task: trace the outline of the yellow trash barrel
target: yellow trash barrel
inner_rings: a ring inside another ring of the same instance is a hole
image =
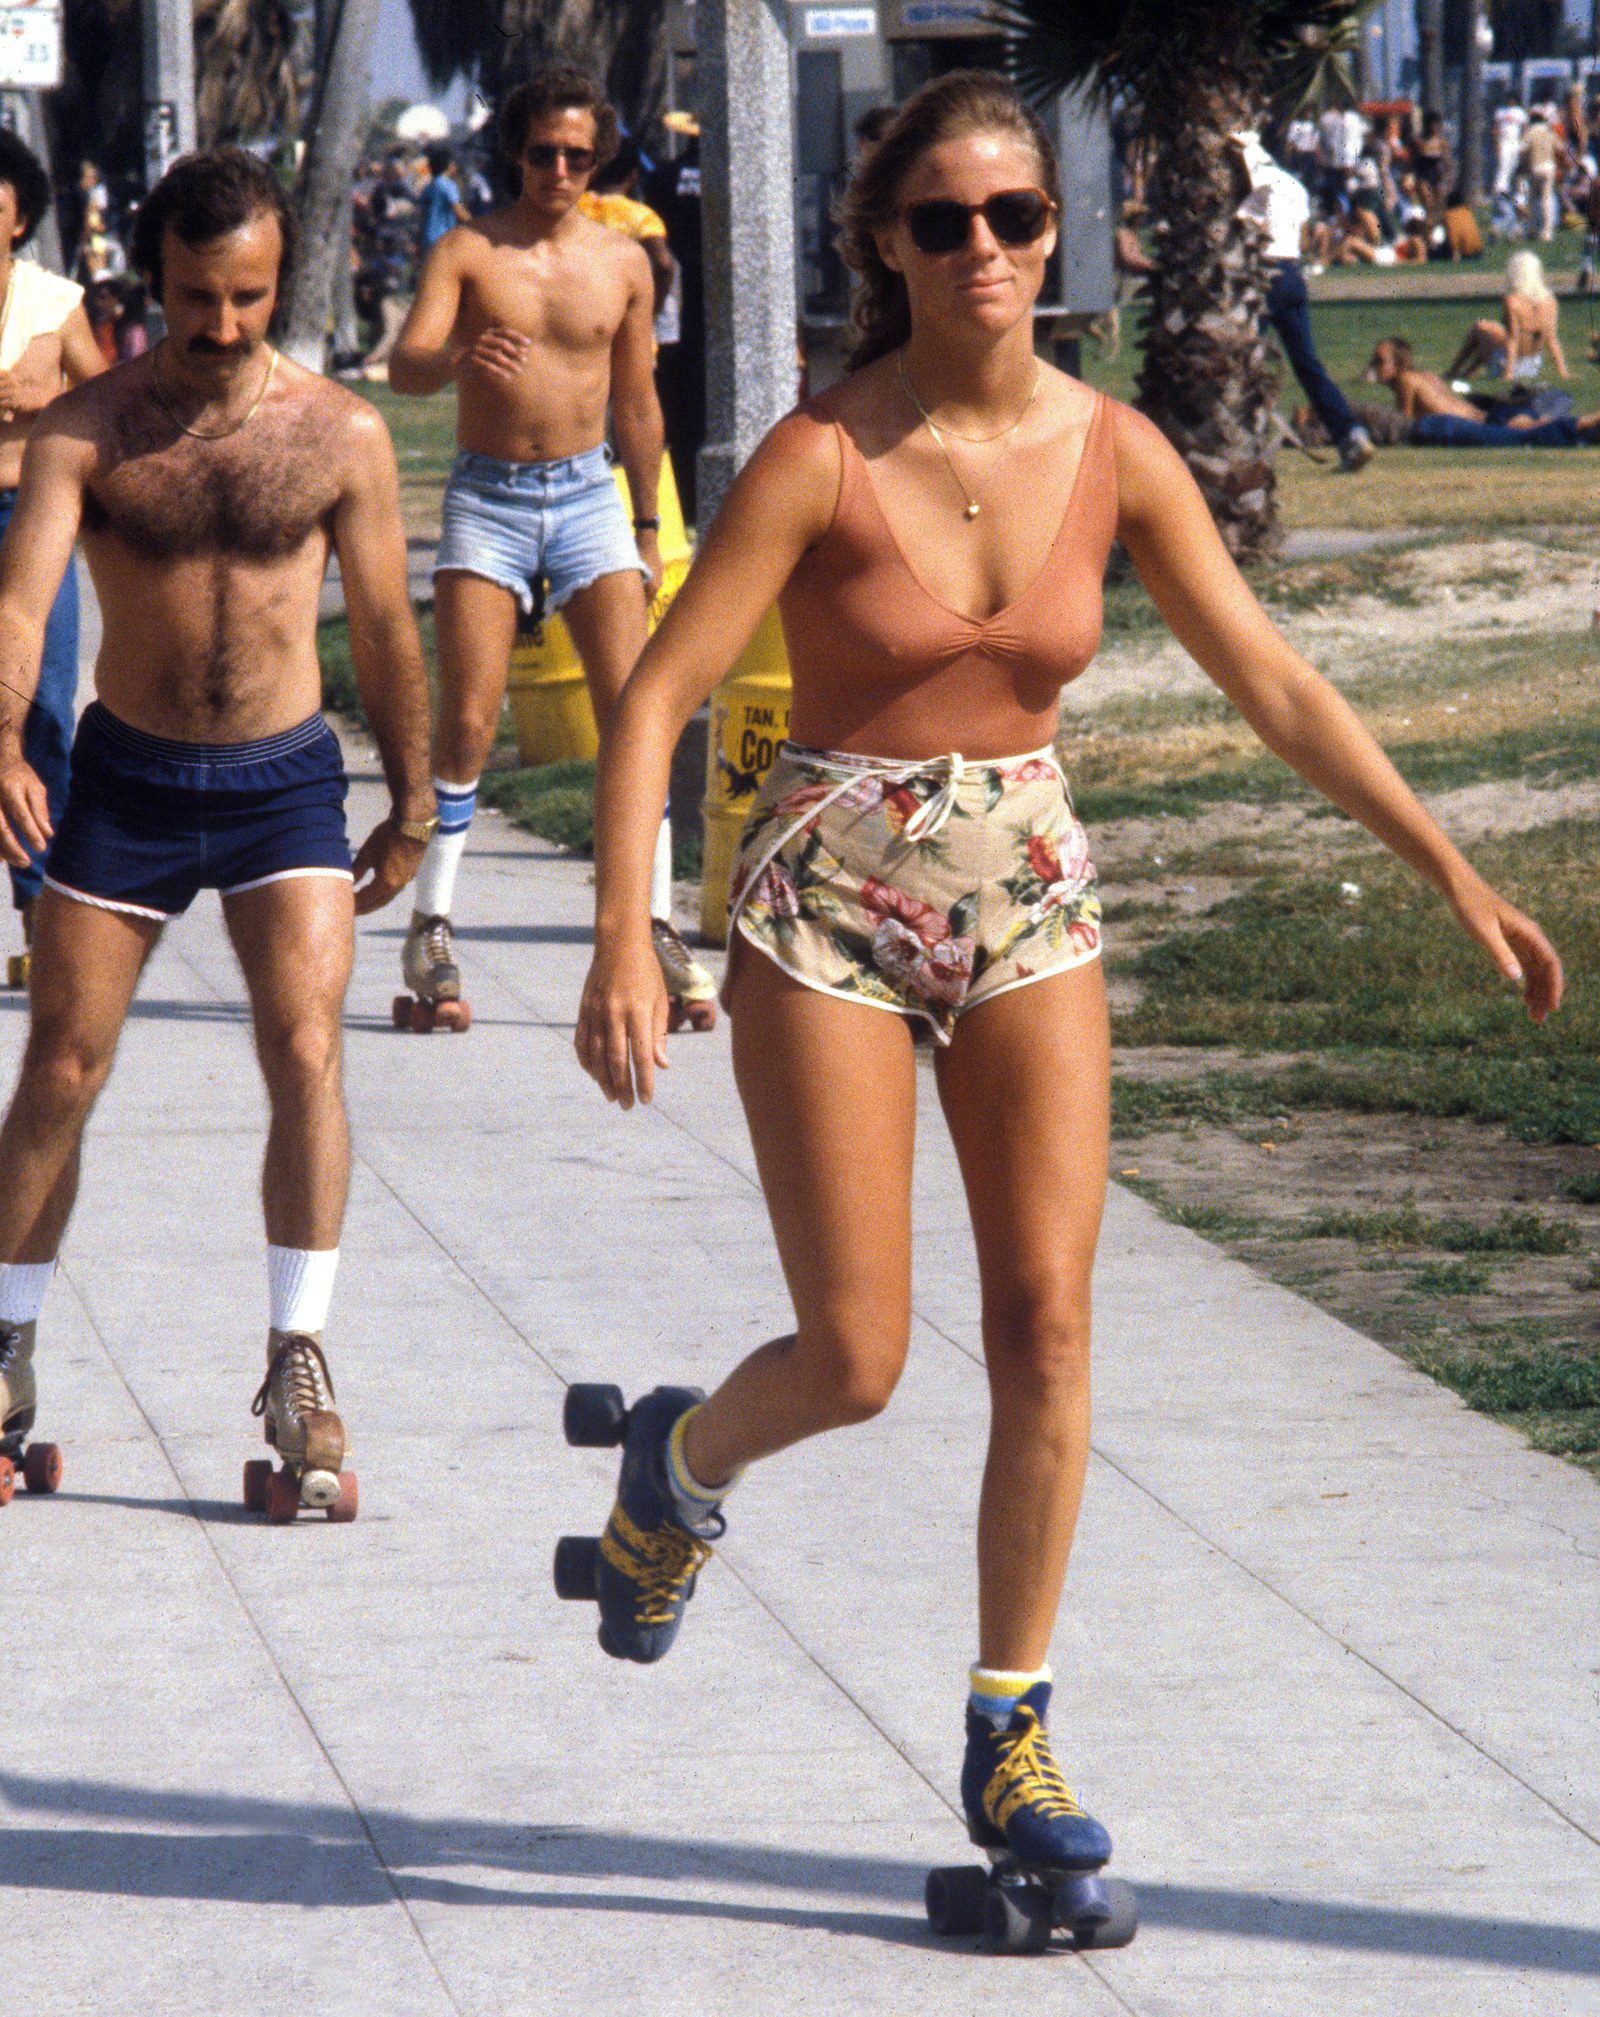
[[[522,763],[531,765],[595,758],[599,739],[582,666],[568,630],[558,613],[550,615],[531,635],[518,636],[511,655],[507,693]],[[663,457],[657,507],[662,522],[658,538],[664,566],[663,586],[649,614],[652,628],[674,596],[688,570],[690,550],[670,462]],[[619,464],[613,472],[631,523],[632,510],[626,478]]]
[[[788,731],[791,695],[790,674],[778,612],[774,606],[729,674],[712,695],[707,747],[707,788],[703,803],[704,843],[700,933],[707,944],[726,944],[728,894],[734,853],[752,802]]]

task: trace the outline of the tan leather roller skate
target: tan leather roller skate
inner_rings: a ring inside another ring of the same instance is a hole
[[[324,1511],[331,1522],[353,1521],[357,1511],[356,1474],[343,1468],[348,1448],[344,1427],[333,1406],[335,1395],[323,1351],[315,1335],[269,1331],[267,1375],[252,1404],[252,1413],[262,1418],[265,1441],[276,1448],[283,1463],[275,1472],[270,1460],[254,1459],[244,1467],[243,1496],[249,1510],[265,1512],[272,1523],[292,1522],[301,1506]]]
[[[25,1443],[36,1417],[36,1381],[33,1364],[36,1324],[0,1322],[0,1505],[7,1504],[14,1495],[17,1469],[21,1468],[26,1489],[36,1494],[56,1491],[62,1476],[62,1457],[58,1446],[50,1443]]]
[[[461,996],[460,972],[455,958],[449,917],[413,911],[402,951],[402,976],[411,993],[395,996],[392,1009],[394,1027],[424,1034],[438,1029],[462,1033],[470,1027],[471,1010]]]

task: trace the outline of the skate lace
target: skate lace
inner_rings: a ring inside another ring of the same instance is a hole
[[[714,1551],[705,1539],[678,1525],[665,1525],[652,1531],[639,1528],[619,1506],[614,1508],[610,1524],[626,1545],[626,1552],[614,1542],[610,1529],[602,1536],[601,1549],[609,1563],[640,1585],[635,1617],[642,1624],[669,1624],[679,1604],[685,1586],[711,1558]],[[708,1522],[713,1540],[727,1530],[721,1515],[712,1515]]]
[[[21,1342],[21,1333],[16,1330],[0,1325],[0,1375],[4,1374],[15,1358]]]
[[[425,920],[422,930],[422,944],[430,965],[451,964],[453,960],[453,947],[449,918],[442,915],[435,915]]]
[[[266,1376],[252,1404],[252,1414],[259,1417],[266,1412],[275,1382],[282,1376],[279,1392],[279,1405],[287,1419],[299,1420],[309,1413],[327,1409],[334,1396],[333,1384],[320,1346],[309,1337],[291,1337],[275,1352]]]
[[[1080,1817],[1083,1812],[1072,1790],[1068,1787],[1051,1750],[1047,1730],[1030,1708],[1018,1712],[1027,1719],[1023,1728],[996,1733],[1001,1756],[984,1793],[984,1805],[993,1823],[1002,1830],[1020,1807],[1033,1807],[1043,1818]]]

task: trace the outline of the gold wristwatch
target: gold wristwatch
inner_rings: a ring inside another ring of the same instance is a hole
[[[404,820],[391,813],[390,822],[396,831],[404,838],[416,844],[427,845],[441,825],[437,813],[421,820]]]

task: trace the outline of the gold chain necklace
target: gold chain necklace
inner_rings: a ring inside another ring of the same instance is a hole
[[[903,349],[897,357],[897,367],[903,389],[943,454],[954,480],[964,499],[964,517],[970,521],[979,516],[981,505],[967,488],[938,427],[918,397],[908,378]],[[1042,367],[1036,359],[1035,378],[1027,398],[1010,426],[991,436],[970,436],[947,427],[947,431],[955,438],[976,445],[987,445],[999,441],[1009,446],[1038,391],[1042,378]]]
[[[217,432],[207,432],[182,421],[161,387],[155,362],[151,368],[151,387],[160,403],[184,434],[203,441],[217,441],[228,437],[242,430],[262,404],[274,378],[278,354],[268,346],[269,363],[259,388],[249,405],[237,421]]]

